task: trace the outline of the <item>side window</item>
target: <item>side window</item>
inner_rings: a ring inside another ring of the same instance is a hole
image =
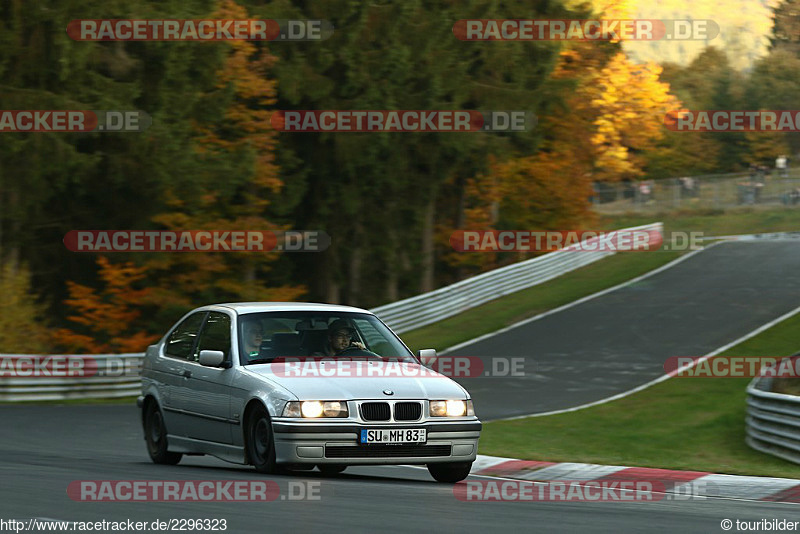
[[[202,329],[198,346],[193,355],[192,361],[199,361],[199,355],[201,350],[214,350],[224,352],[226,362],[229,358],[231,343],[231,320],[229,315],[219,312],[210,312]]]
[[[185,359],[189,359],[192,353],[196,338],[206,312],[197,312],[186,318],[172,333],[167,340],[165,350],[165,354],[176,358]]]

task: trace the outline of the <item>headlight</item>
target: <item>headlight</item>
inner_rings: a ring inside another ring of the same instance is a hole
[[[472,401],[454,400],[438,400],[436,401],[430,401],[430,408],[429,412],[431,417],[457,417],[474,415],[474,410],[472,406]]]
[[[302,416],[300,407],[301,403],[296,401],[289,401],[285,406],[282,413],[282,417],[300,417]]]
[[[346,401],[290,401],[285,406],[282,413],[282,417],[298,417],[309,418],[332,417],[348,417],[348,410]]]
[[[306,401],[301,404],[301,410],[303,417],[310,418],[315,418],[320,417],[323,413],[323,404],[318,401]]]
[[[347,407],[346,403],[341,402],[337,401],[328,401],[323,404],[323,413],[325,417],[347,417]]]

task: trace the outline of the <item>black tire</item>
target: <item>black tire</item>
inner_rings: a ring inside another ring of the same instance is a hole
[[[465,479],[469,474],[472,466],[472,462],[460,462],[458,463],[435,463],[427,465],[430,474],[436,481],[444,483],[456,483]]]
[[[276,459],[273,435],[270,417],[265,408],[258,406],[249,416],[247,422],[247,431],[245,437],[248,457],[250,462],[258,472],[268,474],[276,472]]]
[[[336,464],[319,464],[317,466],[322,474],[327,475],[335,475],[343,472],[347,467],[346,465]]]
[[[167,434],[167,430],[164,421],[163,415],[156,402],[150,401],[145,409],[144,426],[145,438],[149,455],[154,463],[159,464],[173,465],[178,464],[182,457],[182,454],[168,451]]]
[[[314,469],[315,465],[313,464],[304,464],[295,463],[291,464],[282,464],[277,467],[278,472],[283,472],[286,474],[293,472],[309,471]]]

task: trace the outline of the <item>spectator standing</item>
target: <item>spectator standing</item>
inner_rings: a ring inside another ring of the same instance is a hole
[[[785,178],[788,176],[787,169],[787,159],[785,155],[779,155],[776,161],[775,166],[777,173],[780,177]]]

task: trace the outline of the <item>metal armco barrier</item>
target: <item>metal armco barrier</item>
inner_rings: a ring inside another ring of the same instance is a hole
[[[103,399],[135,396],[141,392],[140,371],[144,354],[140,353],[89,355],[52,355],[44,356],[13,354],[0,354],[0,402],[40,401],[78,399]],[[13,371],[16,376],[9,376]]]
[[[576,245],[565,249],[550,253],[481,274],[433,291],[379,307],[371,310],[396,332],[400,333],[431,324],[463,312],[497,298],[540,284],[614,254],[614,251],[585,251],[575,250]],[[653,224],[624,229],[616,231],[655,230],[663,235],[663,223],[659,222]]]
[[[126,354],[86,355],[56,355],[44,356],[9,354],[0,354],[0,402],[37,401],[126,397],[138,395],[141,389],[140,372],[144,353],[130,353]],[[577,251],[574,246],[484,273],[437,290],[371,310],[398,333],[439,321],[475,307],[489,301],[542,283],[611,255],[615,251]],[[70,376],[64,376],[63,372],[49,376],[47,370],[61,364],[63,359],[85,362],[84,368]],[[623,230],[656,231],[663,236],[663,225],[661,222]],[[25,359],[37,358],[38,366]],[[10,372],[12,365],[20,364],[14,373]],[[49,357],[50,363],[44,363]]]
[[[795,463],[800,464],[800,396],[777,393],[771,392],[773,377],[755,377],[747,388],[746,442],[751,448]]]

